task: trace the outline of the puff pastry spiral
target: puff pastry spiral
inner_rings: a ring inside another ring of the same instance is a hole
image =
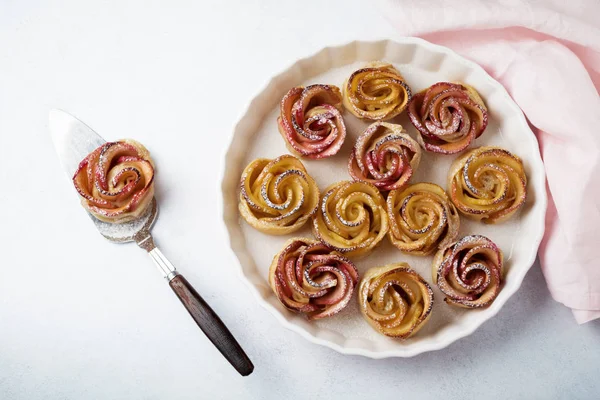
[[[150,204],[154,195],[154,166],[147,149],[137,141],[128,139],[119,141],[106,143],[89,154],[80,164],[73,178],[73,183],[82,200],[82,205],[93,215],[100,220],[111,223],[121,223],[133,220],[141,216]]]
[[[486,107],[478,93],[471,87],[467,85],[447,82],[439,82],[427,89],[414,95],[408,107],[409,118],[420,134],[418,138],[422,146],[428,151],[444,154],[454,154],[466,149],[472,142],[484,132],[488,122],[488,115]]]
[[[398,263],[369,269],[360,282],[358,292],[360,309],[364,317],[374,329],[386,336],[405,339],[416,333],[428,320],[431,314],[434,298],[432,289],[426,281],[406,263]]]
[[[434,258],[432,267],[433,281],[446,296],[445,300],[448,304],[465,308],[481,308],[489,306],[500,292],[502,281],[503,254],[496,244],[486,237],[479,235],[467,236],[439,251]]]
[[[411,90],[398,70],[390,64],[379,62],[373,62],[352,73],[343,86],[343,97],[344,107],[358,118],[374,120],[388,120],[396,116],[406,109],[408,103],[411,99]]]
[[[313,219],[313,232],[318,239],[330,247],[349,256],[357,256],[366,255],[378,245],[388,231],[388,220],[385,208],[385,201],[375,186],[362,182],[355,182],[343,181],[332,185],[326,189],[321,201],[319,208]]]
[[[300,157],[305,157],[311,159],[319,159],[335,155],[341,148],[346,136],[346,128],[341,114],[342,106],[342,98],[338,86],[317,84],[304,87],[294,87],[284,96],[281,102],[278,123],[279,132],[283,137],[290,152]]]
[[[511,217],[526,202],[527,180],[521,159],[506,150],[496,147],[479,147],[468,152],[454,161],[449,171],[448,180],[449,193],[452,201],[461,213],[471,218],[491,224],[503,221]]]
[[[456,239],[460,226],[460,220],[458,212],[446,193],[441,187],[432,183],[418,183],[409,186],[403,190],[395,190],[390,192],[387,199],[387,209],[390,222],[389,236],[393,245],[403,252],[419,255],[428,255],[440,247],[444,247]]]
[[[358,281],[358,273],[354,265],[351,261],[319,242],[310,239],[300,238],[294,238],[287,241],[283,248],[274,258],[270,268],[269,277],[270,285],[280,302],[287,308],[292,311],[304,314],[310,319],[319,319],[331,316],[342,310],[349,302]]]
[[[319,202],[319,190],[313,178],[309,175],[301,161],[292,155],[284,155],[272,160],[266,159],[256,159],[247,166],[243,172],[240,185],[239,208],[242,217],[254,228],[268,234],[279,235],[287,234],[300,229],[316,210]]]
[[[348,167],[350,175],[354,180],[372,183],[382,191],[387,191],[401,188],[406,186],[418,167],[421,157],[421,149],[417,142],[408,135],[401,125],[387,123],[378,121],[369,126],[357,140],[350,158]]]

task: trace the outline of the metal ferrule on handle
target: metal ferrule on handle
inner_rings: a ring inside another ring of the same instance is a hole
[[[178,275],[176,269],[172,264],[156,246],[153,240],[152,235],[148,232],[140,232],[138,237],[136,239],[138,246],[142,248],[148,252],[152,259],[154,263],[167,281],[169,282]]]
[[[156,246],[153,250],[149,251],[149,254],[155,264],[162,273],[165,279],[169,282],[179,274],[171,263]]]

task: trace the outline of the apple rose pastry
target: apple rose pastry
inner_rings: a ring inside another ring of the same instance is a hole
[[[418,183],[410,186],[403,190],[395,190],[390,192],[387,198],[387,208],[390,225],[389,237],[393,245],[403,252],[419,255],[428,255],[438,248],[444,247],[456,240],[460,225],[460,220],[458,212],[443,189],[438,185],[431,183]]]
[[[431,314],[434,299],[432,289],[426,281],[406,263],[398,263],[369,269],[361,281],[358,289],[359,307],[364,317],[374,329],[386,336],[402,339],[406,339],[416,333],[428,320]]]
[[[128,139],[119,141],[106,143],[99,147],[82,160],[73,177],[73,182],[75,187],[82,199],[82,205],[95,217],[100,220],[111,223],[124,223],[135,219],[142,215],[152,201],[154,194],[154,166],[147,149],[141,144],[136,141]]]
[[[366,255],[380,243],[388,230],[388,219],[385,210],[385,201],[375,186],[370,183],[342,181],[327,188],[321,202],[319,209],[313,218],[313,232],[318,239],[330,247],[349,256],[357,256]]]
[[[448,175],[448,186],[451,199],[460,212],[471,218],[491,224],[503,221],[509,218],[525,203],[527,180],[521,159],[506,150],[496,147],[478,147],[461,156],[453,162]]]
[[[284,155],[272,160],[266,159],[257,159],[251,162],[243,171],[240,187],[239,209],[242,216],[252,227],[267,234],[280,235],[291,233],[301,228],[317,209],[319,198],[319,191],[314,179],[310,177],[301,161],[290,155]]]
[[[269,279],[270,285],[280,302],[287,308],[292,311],[305,314],[309,320],[320,319],[334,315],[347,306],[358,280],[358,273],[354,265],[351,261],[319,242],[310,239],[300,238],[292,238],[286,242],[283,249],[274,258],[269,270]]]
[[[404,111],[411,98],[411,90],[400,73],[390,64],[382,62],[371,62],[364,67],[352,73],[343,86],[343,100],[345,108],[358,118],[374,120],[389,120]]]
[[[337,86],[317,84],[304,87],[300,86],[290,89],[281,102],[278,124],[279,132],[286,141],[286,145],[290,152],[298,156],[313,159],[319,159],[335,155],[341,148],[346,136],[346,130],[341,113],[342,107],[342,100],[340,90]]]
[[[445,301],[451,305],[467,308],[481,308],[489,306],[497,296],[501,288],[502,280],[503,256],[501,251],[496,244],[486,237],[478,235],[464,236],[458,241],[437,252],[432,265],[433,281],[446,296]]]
[[[351,177],[356,181],[370,182],[383,191],[403,188],[409,181],[419,164],[421,157],[421,149],[417,142],[412,139],[400,125],[392,124],[378,121],[369,126],[357,140],[350,158],[348,167]]]
[[[486,106],[476,90],[467,85],[463,84],[444,82],[439,82],[429,88],[414,95],[408,107],[409,118],[419,133],[418,140],[427,151],[444,154],[452,154],[460,152],[465,149],[478,137],[482,134],[488,124],[488,115]]]

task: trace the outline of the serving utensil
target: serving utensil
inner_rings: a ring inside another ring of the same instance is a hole
[[[158,207],[155,197],[146,211],[138,218],[130,222],[114,224],[101,221],[88,213],[100,233],[111,242],[120,243],[134,242],[141,248],[146,250],[173,290],[194,320],[208,338],[239,373],[244,376],[251,374],[254,366],[232,334],[217,315],[182,275],[175,268],[158,248],[155,243],[151,234],[151,229],[158,215]],[[106,141],[85,124],[69,114],[60,110],[51,110],[49,117],[49,125],[54,144],[64,169],[69,177],[73,176],[79,164],[87,155],[106,142]]]

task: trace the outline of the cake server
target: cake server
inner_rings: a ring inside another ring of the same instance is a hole
[[[158,209],[155,197],[148,209],[142,216],[131,222],[114,224],[103,222],[88,213],[99,232],[110,241],[118,243],[135,242],[141,248],[147,251],[154,263],[162,273],[172,289],[200,328],[223,355],[241,375],[246,376],[253,372],[254,366],[236,340],[221,320],[190,284],[174,267],[156,246],[150,231],[157,217]],[[60,110],[52,110],[49,115],[49,125],[53,141],[63,167],[70,179],[77,169],[80,162],[91,152],[106,142],[106,141],[85,124],[69,114]]]

